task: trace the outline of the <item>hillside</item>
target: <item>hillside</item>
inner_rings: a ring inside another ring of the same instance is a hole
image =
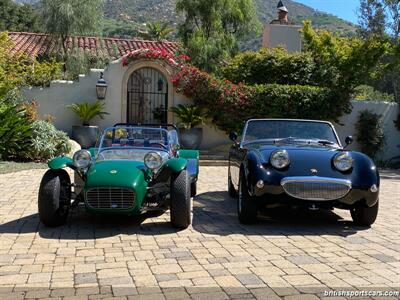
[[[176,0],[107,0],[105,8],[105,16],[115,19],[123,19],[132,21],[136,23],[145,23],[150,21],[161,20],[165,22],[170,22],[172,26],[177,24],[182,16],[178,16],[175,10]],[[300,23],[305,19],[311,19],[317,27],[322,27],[330,30],[344,32],[354,32],[355,28],[354,25],[332,15],[321,13],[309,7],[290,0],[286,0],[285,3],[289,10],[292,21]],[[270,22],[276,15],[276,6],[278,1],[264,0],[255,0],[255,3],[259,18],[262,23]]]
[[[158,21],[168,22],[173,28],[177,25],[183,16],[177,14],[175,10],[176,0],[105,0],[105,7],[104,12],[106,18],[104,32],[105,35],[121,35],[125,36],[134,33],[137,28],[143,27],[143,23]],[[290,19],[299,25],[304,19],[311,19],[315,27],[320,28],[325,28],[339,33],[345,35],[353,34],[356,28],[355,25],[329,14],[319,12],[309,7],[291,0],[284,1],[290,13]],[[263,25],[276,17],[276,7],[278,0],[254,0],[260,21]],[[244,42],[244,48],[257,48],[261,43],[261,38],[250,38]],[[27,3],[35,3],[39,0],[16,0],[16,2]]]

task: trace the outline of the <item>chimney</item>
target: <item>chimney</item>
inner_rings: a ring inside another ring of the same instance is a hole
[[[277,8],[278,8],[278,19],[280,23],[289,23],[288,18],[288,11],[286,7],[283,3],[282,1],[279,1]]]
[[[297,26],[288,20],[288,10],[281,0],[280,0],[277,6],[278,14],[278,19],[273,20],[265,26],[263,36],[263,47],[266,48],[284,47],[288,52],[300,52],[302,47],[301,42],[301,36],[300,32],[301,26]]]

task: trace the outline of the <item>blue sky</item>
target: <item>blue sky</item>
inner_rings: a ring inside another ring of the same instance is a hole
[[[295,1],[304,4],[320,11],[326,12],[337,16],[345,20],[355,23],[358,21],[357,12],[359,5],[359,0],[293,0]]]

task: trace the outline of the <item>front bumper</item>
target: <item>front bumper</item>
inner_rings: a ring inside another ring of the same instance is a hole
[[[265,200],[266,202],[271,201],[287,200],[306,205],[313,203],[318,203],[324,205],[336,207],[339,206],[352,206],[359,202],[364,201],[367,206],[371,207],[378,201],[379,193],[379,189],[374,190],[372,186],[361,187],[357,186],[353,186],[350,180],[315,176],[303,176],[301,177],[284,177],[279,181],[273,183],[264,179],[256,181],[252,186],[252,194]]]

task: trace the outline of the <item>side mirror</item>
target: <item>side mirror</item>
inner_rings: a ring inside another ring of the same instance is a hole
[[[345,140],[346,147],[352,144],[354,140],[352,136],[347,136]]]
[[[231,140],[235,143],[237,143],[238,135],[236,132],[230,132],[229,137],[230,141]]]

